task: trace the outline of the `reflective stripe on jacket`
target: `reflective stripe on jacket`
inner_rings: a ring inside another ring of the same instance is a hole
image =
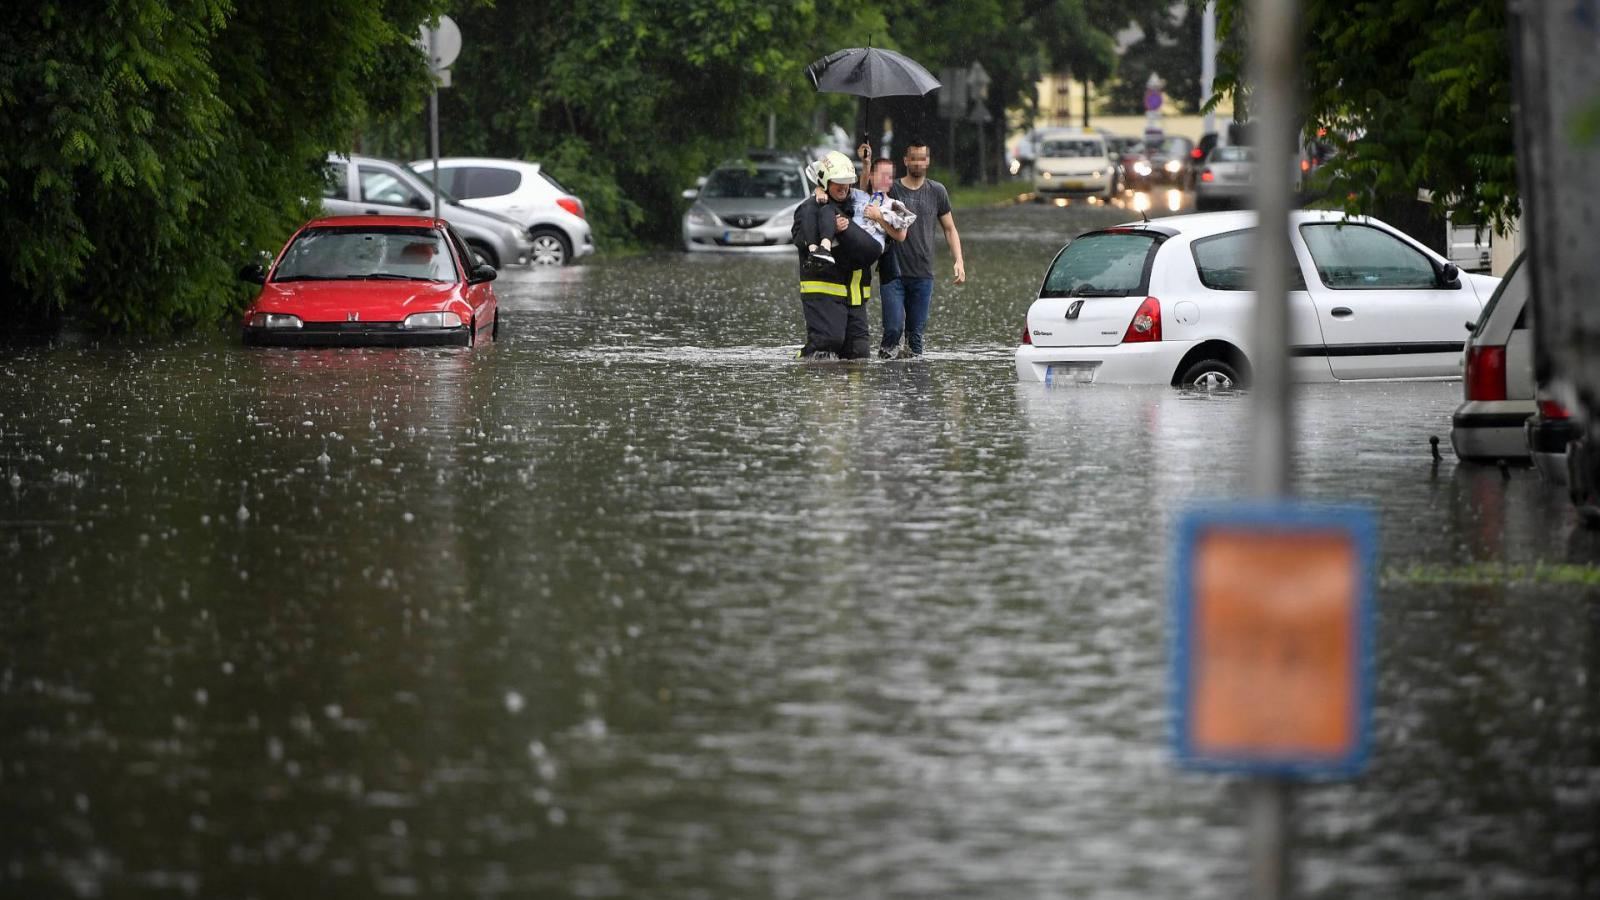
[[[800,285],[802,296],[808,299],[807,295],[841,297],[848,297],[851,306],[859,306],[871,298],[871,285],[870,278],[864,286],[861,282],[867,270],[857,269],[851,271],[849,284],[822,280],[803,280]]]

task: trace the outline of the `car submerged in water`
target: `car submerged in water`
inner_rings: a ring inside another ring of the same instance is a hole
[[[1256,245],[1254,212],[1228,212],[1167,217],[1088,232],[1067,244],[1056,256],[1029,311],[1015,362],[1019,380],[1046,383],[1149,383],[1224,390],[1249,384],[1254,301],[1252,286]],[[1464,322],[1476,320],[1500,279],[1468,274],[1384,222],[1334,211],[1301,210],[1291,215],[1290,241],[1294,258],[1288,298],[1291,376],[1300,381],[1460,379]]]
[[[494,267],[477,262],[471,249],[445,220],[404,216],[355,216],[317,219],[305,224],[291,237],[270,268],[257,264],[240,271],[241,279],[262,285],[259,295],[244,313],[243,342],[252,346],[466,346],[498,335],[498,303],[491,284],[497,276]]]
[[[805,182],[803,162],[794,157],[757,155],[746,161],[726,164],[714,170],[699,187],[684,191],[684,197],[693,201],[682,221],[682,238],[684,249],[690,252],[725,251],[777,253],[794,253],[791,237],[795,207],[811,193]]]

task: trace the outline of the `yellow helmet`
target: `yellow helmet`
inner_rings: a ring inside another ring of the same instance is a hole
[[[838,151],[830,151],[817,163],[817,178],[819,183],[855,183],[857,179],[855,165],[849,157]]]

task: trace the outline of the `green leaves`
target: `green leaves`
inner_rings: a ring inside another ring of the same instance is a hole
[[[0,49],[0,114],[10,126],[0,135],[0,188],[9,214],[0,221],[0,305],[25,316],[66,310],[97,326],[158,330],[220,318],[245,300],[231,273],[256,249],[275,248],[307,215],[300,198],[318,196],[315,165],[332,148],[347,146],[371,104],[393,109],[420,102],[425,85],[421,57],[410,44],[416,23],[436,11],[429,0],[373,3],[362,0],[286,0],[272,4],[238,4],[222,0],[125,0],[88,13],[81,5],[51,2],[15,5],[4,14],[8,43]]]

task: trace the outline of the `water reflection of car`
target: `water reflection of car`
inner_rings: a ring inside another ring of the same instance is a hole
[[[1043,197],[1050,194],[1069,195],[1098,195],[1109,200],[1115,191],[1115,169],[1109,156],[1105,139],[1100,134],[1058,129],[1041,132],[1035,148],[1033,187],[1036,195]]]
[[[1035,302],[1030,307],[1015,362],[1019,380],[1051,384],[1071,382],[1155,383],[1223,389],[1249,383],[1254,304],[1251,289],[1256,243],[1254,213],[1230,212],[1175,216],[1089,232],[1068,243],[1052,261]],[[1330,211],[1295,211],[1290,241],[1296,261],[1289,296],[1292,376],[1302,381],[1459,377],[1464,322],[1476,318],[1499,279],[1465,273],[1410,238],[1378,220]]]
[[[778,156],[725,164],[710,173],[699,188],[685,191],[684,197],[693,201],[682,220],[682,239],[686,251],[793,252],[791,232],[795,207],[810,193],[803,175],[803,164],[796,158]]]
[[[1220,146],[1214,148],[1204,161],[1195,183],[1196,209],[1202,210],[1249,203],[1254,186],[1255,156],[1251,147]]]
[[[530,243],[529,262],[533,265],[565,265],[594,252],[595,246],[583,203],[537,163],[493,158],[444,158],[439,161],[440,187],[469,207],[490,211],[515,220],[524,230]],[[411,168],[427,180],[433,168],[432,159],[412,162]]]
[[[331,153],[325,165],[322,207],[330,215],[391,215],[414,216],[433,210],[432,187],[412,169],[397,162],[356,155],[346,157]],[[446,190],[440,189],[439,213],[488,265],[498,268],[527,261],[531,245],[519,222],[486,210],[471,209],[462,205]]]
[[[1505,461],[1524,463],[1530,461],[1525,425],[1536,409],[1530,293],[1531,282],[1524,255],[1518,258],[1471,327],[1464,354],[1464,401],[1452,415],[1451,444],[1457,456],[1464,461],[1490,463]]]
[[[352,345],[468,345],[498,334],[498,305],[491,283],[497,275],[492,267],[478,262],[456,229],[442,220],[411,216],[356,216],[318,219],[305,224],[289,240],[269,269],[259,265],[246,267],[239,276],[263,287],[244,315],[243,340],[246,345],[309,346]]]

